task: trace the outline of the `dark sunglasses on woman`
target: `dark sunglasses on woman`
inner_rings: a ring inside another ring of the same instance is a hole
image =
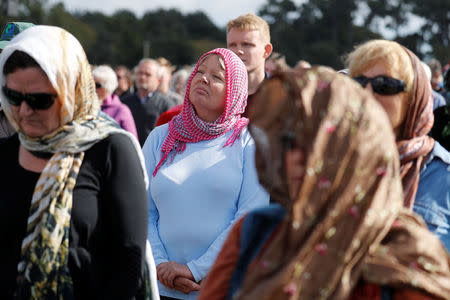
[[[20,106],[23,100],[33,109],[44,110],[50,108],[53,104],[58,95],[47,93],[39,93],[23,94],[17,91],[11,89],[4,85],[2,89],[7,101],[12,105],[16,106]]]
[[[406,91],[406,85],[404,81],[386,76],[380,75],[381,76],[372,77],[360,76],[352,78],[358,82],[361,86],[365,88],[368,83],[370,82],[374,92],[381,95],[394,95]]]

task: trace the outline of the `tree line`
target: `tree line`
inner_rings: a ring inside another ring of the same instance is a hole
[[[302,59],[314,64],[324,64],[340,70],[343,66],[342,56],[352,50],[354,46],[369,39],[383,37],[383,33],[389,30],[393,35],[393,39],[413,50],[423,59],[433,57],[445,64],[450,60],[450,1],[446,0],[365,0],[308,0],[296,5],[292,0],[266,0],[257,13],[270,24],[273,50],[285,55],[287,62],[291,65]],[[131,68],[145,55],[152,57],[165,57],[176,65],[193,64],[203,52],[217,47],[225,47],[225,28],[221,28],[214,24],[202,10],[192,13],[184,14],[176,9],[161,9],[145,12],[139,19],[131,10],[119,10],[110,16],[99,12],[69,12],[61,2],[49,7],[47,0],[19,0],[19,16],[13,18],[2,15],[0,19],[2,25],[11,20],[18,20],[63,27],[76,36],[83,46],[91,63],[116,65],[123,64]],[[412,19],[420,23],[415,32],[406,32]]]

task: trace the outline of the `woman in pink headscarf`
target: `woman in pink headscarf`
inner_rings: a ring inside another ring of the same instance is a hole
[[[148,137],[143,149],[147,169],[150,178],[149,201],[149,226],[148,238],[151,244],[157,267],[160,293],[163,299],[171,298],[196,299],[200,288],[200,281],[205,278],[217,255],[232,225],[249,210],[269,203],[269,196],[259,184],[254,163],[254,142],[247,129],[248,119],[242,117],[247,101],[247,73],[245,65],[232,51],[220,48],[210,51],[201,57],[189,79],[182,111],[167,124],[155,128]]]

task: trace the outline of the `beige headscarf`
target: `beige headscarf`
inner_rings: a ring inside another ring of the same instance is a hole
[[[410,100],[404,123],[403,131],[397,145],[400,156],[401,166],[401,174],[404,192],[404,205],[409,208],[413,207],[416,194],[418,187],[420,175],[420,171],[426,157],[432,150],[434,146],[434,140],[428,136],[434,122],[432,89],[421,62],[415,54],[406,48],[404,48],[408,55],[411,61],[412,68],[414,72],[414,79],[412,88],[410,92]]]
[[[10,104],[5,100],[3,104],[7,117],[18,132],[21,144],[29,151],[52,153],[53,155],[42,172],[35,188],[31,204],[26,236],[22,243],[22,249],[18,272],[16,296],[28,299],[57,298],[69,299],[73,296],[71,275],[68,268],[69,240],[69,232],[72,204],[72,193],[85,151],[99,141],[114,133],[123,134],[129,137],[136,148],[137,154],[141,160],[143,177],[146,178],[142,154],[136,139],[111,121],[98,116],[100,104],[95,93],[95,86],[84,50],[75,37],[61,28],[49,26],[35,26],[16,36],[3,51],[0,57],[0,70],[3,70],[6,61],[17,50],[27,53],[37,62],[47,76],[57,93],[61,108],[59,117],[61,126],[53,132],[38,138],[30,138],[21,130],[13,118]],[[6,76],[0,76],[1,85],[5,86]],[[5,99],[3,92],[1,98]]]
[[[449,259],[440,241],[429,232],[423,223],[411,213],[402,208],[403,200],[397,148],[389,121],[382,107],[365,91],[352,80],[329,69],[320,67],[311,69],[304,74],[289,72],[274,77],[264,84],[256,96],[254,107],[262,107],[264,102],[264,108],[256,108],[251,115],[251,126],[260,128],[254,136],[257,146],[256,164],[261,182],[278,201],[287,195],[287,188],[283,160],[284,154],[281,139],[294,136],[296,146],[306,153],[305,176],[297,197],[284,203],[288,211],[276,234],[264,250],[249,267],[240,290],[234,299],[347,299],[359,280],[399,287],[413,287],[445,299],[450,293],[450,280]]]
[[[421,168],[427,156],[432,150],[434,146],[434,140],[427,135],[432,128],[434,119],[433,112],[433,103],[432,90],[427,76],[421,62],[416,55],[405,47],[394,41],[382,40],[370,40],[359,46],[347,56],[347,62],[349,69],[349,74],[353,77],[358,76],[368,68],[380,62],[385,66],[387,70],[398,78],[404,80],[407,85],[407,99],[408,103],[404,121],[401,125],[401,130],[396,137],[398,150],[400,158],[400,172],[403,184],[404,198],[404,206],[409,208],[413,207],[419,182]]]

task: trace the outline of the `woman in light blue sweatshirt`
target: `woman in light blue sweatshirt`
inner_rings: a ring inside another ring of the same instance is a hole
[[[269,204],[269,196],[259,183],[254,163],[254,142],[247,129],[248,119],[241,117],[246,105],[247,97],[247,72],[244,64],[234,53],[226,49],[216,49],[202,55],[189,80],[182,112],[169,123],[156,128],[152,131],[143,147],[147,170],[150,178],[149,199],[149,227],[148,238],[152,247],[158,274],[159,288],[162,299],[196,299],[201,282],[206,276],[223,244],[232,225],[251,209]]]

